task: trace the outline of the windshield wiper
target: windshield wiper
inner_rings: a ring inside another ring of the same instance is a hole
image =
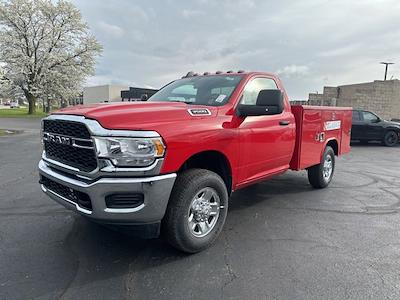
[[[195,102],[191,101],[186,101],[174,100],[170,100],[166,102],[175,102],[189,104],[195,104]]]

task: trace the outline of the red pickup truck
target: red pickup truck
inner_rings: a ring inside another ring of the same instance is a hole
[[[181,79],[169,83],[145,102],[101,104],[71,107],[59,111],[44,119],[42,123],[43,154],[39,166],[41,188],[48,196],[65,206],[95,221],[108,224],[127,225],[149,237],[155,237],[162,233],[174,247],[189,253],[200,251],[212,244],[222,230],[228,211],[228,200],[231,193],[238,189],[283,173],[288,170],[307,170],[310,184],[316,188],[324,188],[331,182],[335,168],[335,157],[350,151],[351,108],[299,106],[291,106],[281,81],[272,74],[257,72],[230,72],[198,75],[190,73]]]

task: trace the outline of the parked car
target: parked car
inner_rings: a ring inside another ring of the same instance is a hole
[[[20,108],[19,103],[17,101],[14,101],[10,102],[10,108]]]
[[[379,116],[372,112],[364,110],[353,110],[352,125],[351,140],[357,140],[363,143],[366,143],[370,141],[381,141],[385,145],[390,147],[398,144],[400,140],[400,123],[391,121],[387,121],[379,117]]]
[[[335,156],[350,152],[351,108],[335,107],[291,106],[281,81],[274,75],[257,72],[218,72],[214,74],[190,74],[167,85],[144,102],[125,102],[92,106],[72,107],[59,110],[43,120],[42,135],[44,150],[39,166],[41,188],[49,197],[68,208],[98,222],[110,224],[134,225],[145,230],[147,237],[157,237],[161,231],[168,241],[176,248],[189,253],[201,251],[211,245],[221,232],[228,212],[228,199],[233,191],[283,173],[289,170],[307,170],[310,184],[315,188],[325,188],[331,183],[335,168]]]

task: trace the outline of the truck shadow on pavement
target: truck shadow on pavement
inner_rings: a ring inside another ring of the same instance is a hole
[[[90,221],[80,216],[73,214],[70,220],[71,228],[67,234],[61,246],[62,250],[68,261],[71,276],[59,297],[80,287],[109,278],[113,278],[130,273],[129,266],[134,264],[135,272],[170,263],[177,260],[190,259],[190,255],[182,253],[171,247],[162,239],[145,240],[131,236],[117,228],[109,228]],[[302,184],[291,184],[282,179],[274,180],[272,182],[259,184],[244,189],[235,193],[229,209],[236,210],[255,205],[269,200],[270,195],[279,194],[279,189],[283,186],[292,193],[309,189]],[[48,228],[45,230],[53,230]]]
[[[194,255],[188,255],[180,252],[171,247],[162,239],[145,240],[131,236],[117,228],[110,228],[92,222],[73,214],[73,224],[62,245],[63,251],[69,258],[68,260],[74,270],[66,285],[58,296],[72,296],[85,286],[103,282],[106,279],[126,277],[127,282],[135,279],[129,279],[129,274],[138,273],[148,269],[155,268],[178,261],[192,260],[198,255],[206,255],[207,251]],[[287,193],[297,193],[311,190],[306,178],[295,175],[292,177],[278,178],[242,189],[233,194],[229,209],[231,211],[247,209],[267,202],[276,195],[282,195],[282,188]],[[244,220],[247,215],[243,214]]]
[[[256,184],[239,190],[232,194],[229,205],[229,211],[241,210],[253,206],[255,206],[263,202],[267,202],[277,196],[284,196],[283,191],[286,195],[290,194],[294,194],[311,191],[313,190],[309,184],[305,172],[290,172],[282,176],[276,177],[267,181]]]

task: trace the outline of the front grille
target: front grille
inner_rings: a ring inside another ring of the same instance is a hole
[[[44,147],[47,157],[58,161],[70,166],[75,167],[82,171],[87,172],[93,171],[97,166],[97,161],[95,155],[94,149],[77,148],[70,145],[59,144],[52,142],[48,141],[44,141]]]
[[[121,209],[126,208],[135,208],[139,206],[144,203],[144,195],[141,193],[128,193],[126,194],[113,194],[106,196],[105,200],[106,202],[106,206],[109,208],[117,208]]]
[[[87,194],[70,188],[56,182],[44,176],[41,176],[40,180],[40,184],[41,184],[47,189],[53,192],[58,195],[63,197],[73,202],[78,204],[80,206],[87,209],[92,210],[92,207],[90,198]]]
[[[51,133],[68,136],[77,138],[86,139],[91,139],[90,133],[85,125],[82,123],[72,121],[60,120],[43,120],[43,131],[46,132]]]
[[[66,165],[74,167],[84,172],[91,172],[97,168],[97,159],[93,143],[91,139],[90,133],[84,123],[62,120],[43,120],[43,132],[53,135],[57,135],[68,138],[74,142],[64,143],[57,142],[57,138],[49,139],[44,139],[44,149],[48,158],[58,161]],[[79,145],[84,146],[86,147],[79,147]],[[75,138],[80,140],[74,140]]]

